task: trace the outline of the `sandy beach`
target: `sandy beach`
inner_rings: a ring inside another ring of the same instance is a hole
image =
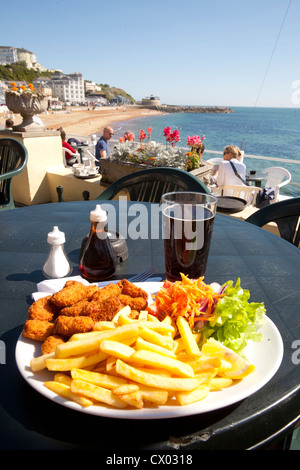
[[[66,110],[62,111],[55,111],[53,113],[38,115],[47,129],[55,129],[62,127],[68,135],[88,136],[94,133],[97,134],[102,133],[103,128],[107,125],[114,127],[114,123],[140,117],[163,114],[163,113],[142,107],[134,106],[127,106],[125,107],[103,107],[95,108],[95,110],[89,110],[85,108],[70,107]],[[18,113],[14,118],[15,125],[22,123],[22,117]],[[4,123],[3,118],[0,120]]]

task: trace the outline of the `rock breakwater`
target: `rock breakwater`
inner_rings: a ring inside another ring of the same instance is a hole
[[[232,109],[227,107],[213,106],[204,107],[200,106],[187,106],[167,105],[158,105],[160,106],[156,106],[148,107],[151,109],[162,112],[167,113],[233,113]]]

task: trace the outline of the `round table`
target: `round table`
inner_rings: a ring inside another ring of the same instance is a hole
[[[122,420],[99,417],[78,412],[62,406],[40,395],[24,381],[18,370],[15,359],[15,347],[27,317],[28,308],[32,301],[31,295],[36,289],[36,284],[43,280],[42,268],[48,253],[47,235],[56,224],[66,237],[65,249],[74,267],[72,275],[78,274],[78,264],[81,242],[90,229],[89,214],[95,207],[97,201],[84,201],[47,204],[0,212],[0,251],[1,255],[0,272],[0,296],[1,304],[0,323],[1,343],[5,348],[5,361],[0,366],[1,389],[0,394],[1,449],[82,450],[95,450],[109,453],[125,451],[137,455],[141,450],[172,452],[183,452],[197,450],[247,449],[270,448],[288,435],[299,422],[300,399],[299,382],[299,360],[293,360],[294,346],[300,335],[299,311],[300,307],[300,252],[292,245],[267,231],[228,216],[217,214],[215,222],[207,271],[205,281],[223,283],[230,279],[235,280],[240,276],[242,286],[250,290],[252,301],[264,302],[268,316],[278,328],[284,342],[284,355],[280,368],[270,381],[261,389],[242,401],[218,410],[187,417],[159,420]],[[129,257],[125,262],[119,264],[116,273],[117,279],[134,275],[152,265],[156,266],[159,273],[164,277],[163,239],[159,236],[160,220],[156,213],[157,205],[134,203],[119,208],[118,201],[107,201],[106,207],[111,209],[109,222],[116,220],[116,226],[110,226],[111,231],[117,229],[125,238],[139,217],[142,239],[127,238]]]
[[[261,187],[263,180],[264,182],[267,178],[267,176],[265,173],[259,172],[255,172],[255,174],[250,174],[250,173],[246,175],[246,181],[252,183],[250,182],[254,182],[254,186],[259,187]]]

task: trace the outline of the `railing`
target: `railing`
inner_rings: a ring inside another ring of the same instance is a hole
[[[300,164],[300,161],[288,159],[280,158],[276,157],[272,157],[260,156],[255,155],[243,154],[244,158],[251,158],[265,160],[279,161],[282,162],[296,164]],[[223,151],[221,152],[219,151],[205,150],[205,155],[209,153],[216,154],[223,156]]]

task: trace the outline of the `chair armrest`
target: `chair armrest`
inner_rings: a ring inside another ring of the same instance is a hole
[[[17,169],[10,171],[1,175],[0,176],[0,181],[7,180],[5,179],[10,179],[15,176],[22,172],[25,168],[27,164],[27,158]]]
[[[70,150],[66,148],[63,148],[63,150],[71,156],[78,157],[76,156],[81,155],[77,152],[75,152],[75,153]]]
[[[284,181],[280,183],[275,187],[280,188],[283,186],[287,185],[289,182],[289,180],[285,180],[287,181]]]
[[[113,184],[103,191],[95,200],[109,200],[113,199],[118,189],[118,184],[117,186],[114,182]],[[120,190],[121,192],[121,189]]]

